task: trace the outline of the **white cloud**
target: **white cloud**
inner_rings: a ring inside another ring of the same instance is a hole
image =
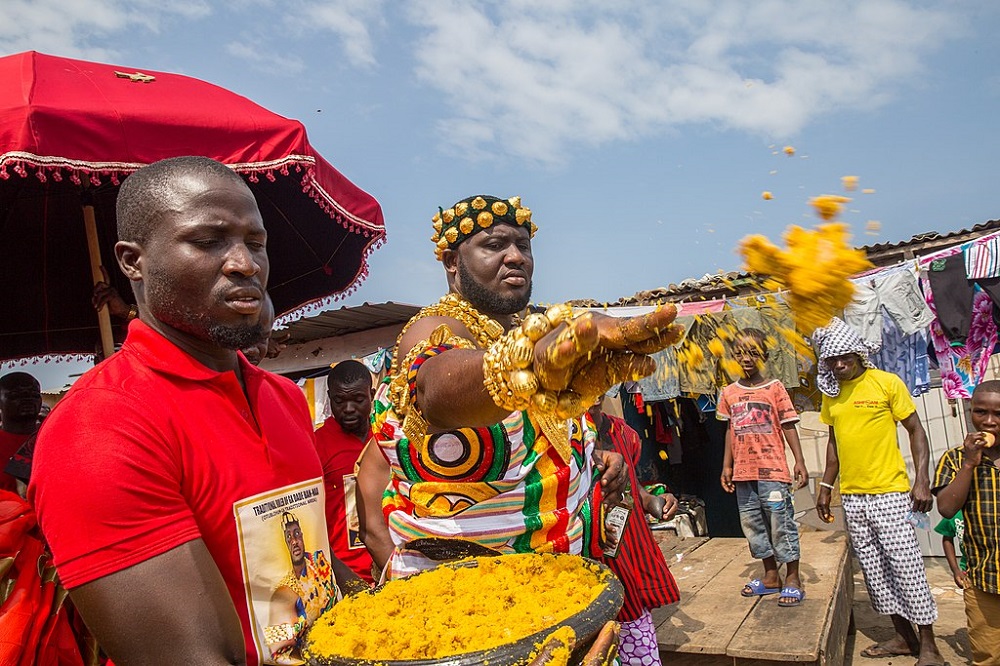
[[[306,64],[298,57],[293,55],[285,56],[263,51],[254,45],[254,40],[250,39],[226,43],[225,49],[227,53],[243,62],[252,66],[259,71],[270,74],[295,75],[305,70]]]
[[[131,29],[139,28],[154,32],[159,30],[161,22],[167,17],[196,18],[207,15],[210,11],[207,3],[201,0],[177,0],[167,3],[150,0],[117,1],[97,0],[5,0],[0,6],[0,53],[11,53],[33,50],[64,56],[104,60],[114,59],[117,54],[115,49],[106,47],[104,38]]]
[[[382,0],[311,0],[304,2],[284,2],[281,7],[285,13],[284,24],[296,31],[307,32],[331,32],[338,38],[348,61],[355,66],[369,67],[377,63],[370,28],[382,24]]]
[[[856,0],[834,3],[793,0],[722,0],[711,3],[669,2],[569,0],[541,3],[530,0],[412,0],[408,15],[423,35],[414,44],[417,77],[443,94],[451,113],[439,123],[446,138],[465,152],[500,151],[537,161],[562,161],[568,146],[634,139],[700,122],[781,139],[791,137],[812,120],[835,109],[876,107],[890,99],[894,92],[919,80],[923,60],[964,28],[959,12],[901,0]]]

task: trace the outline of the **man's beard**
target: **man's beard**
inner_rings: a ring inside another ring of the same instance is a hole
[[[169,282],[163,274],[154,276],[157,279],[148,280],[145,285],[146,302],[148,307],[152,303],[156,304],[156,309],[150,308],[152,316],[173,328],[203,340],[207,340],[225,349],[239,350],[255,345],[266,338],[265,328],[260,321],[232,324],[222,324],[214,322],[205,312],[194,310],[177,302],[169,287]]]
[[[461,282],[462,296],[479,311],[493,315],[510,315],[518,313],[525,309],[530,301],[532,285],[529,280],[527,292],[522,296],[512,296],[504,297],[489,290],[486,286],[479,282],[468,272],[463,262],[458,261],[458,271]]]

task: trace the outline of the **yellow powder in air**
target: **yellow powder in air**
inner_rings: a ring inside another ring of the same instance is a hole
[[[847,225],[842,223],[821,224],[813,231],[792,225],[783,236],[787,248],[779,248],[762,235],[747,236],[739,245],[747,271],[768,276],[783,290],[787,290],[786,297],[797,329],[801,334],[810,335],[818,327],[824,326],[852,300],[854,288],[848,277],[872,266],[864,254],[850,245]],[[800,337],[791,331],[793,344]],[[803,344],[798,340],[797,348]]]
[[[810,200],[810,203],[814,208],[819,216],[824,220],[829,221],[837,217],[840,213],[844,203],[851,202],[850,198],[837,195],[821,195]]]
[[[318,619],[307,636],[307,657],[328,658],[338,656],[376,661],[385,660],[434,659],[491,649],[526,637],[557,624],[588,607],[606,587],[609,574],[583,558],[542,554],[515,554],[496,557],[475,558],[474,566],[444,566],[410,577],[391,581],[375,593],[348,597]]]
[[[852,191],[856,190],[859,180],[857,176],[842,176],[841,180],[843,187],[846,191]]]

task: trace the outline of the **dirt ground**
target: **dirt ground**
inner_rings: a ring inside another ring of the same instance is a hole
[[[938,646],[946,662],[952,666],[970,665],[971,660],[962,593],[956,588],[945,558],[923,558],[932,592],[937,602],[939,616],[935,628]],[[873,659],[860,656],[861,651],[873,643],[889,639],[893,634],[892,623],[888,617],[875,614],[872,610],[859,568],[855,561],[855,596],[854,607],[855,633],[847,637],[845,665],[858,666],[911,666],[916,663],[915,657],[896,657],[889,659]]]

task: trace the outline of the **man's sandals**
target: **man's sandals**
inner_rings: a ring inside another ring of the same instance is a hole
[[[860,652],[861,657],[876,659],[884,659],[899,656],[918,656],[919,652],[908,649],[901,651],[894,650],[881,643],[874,643]]]

